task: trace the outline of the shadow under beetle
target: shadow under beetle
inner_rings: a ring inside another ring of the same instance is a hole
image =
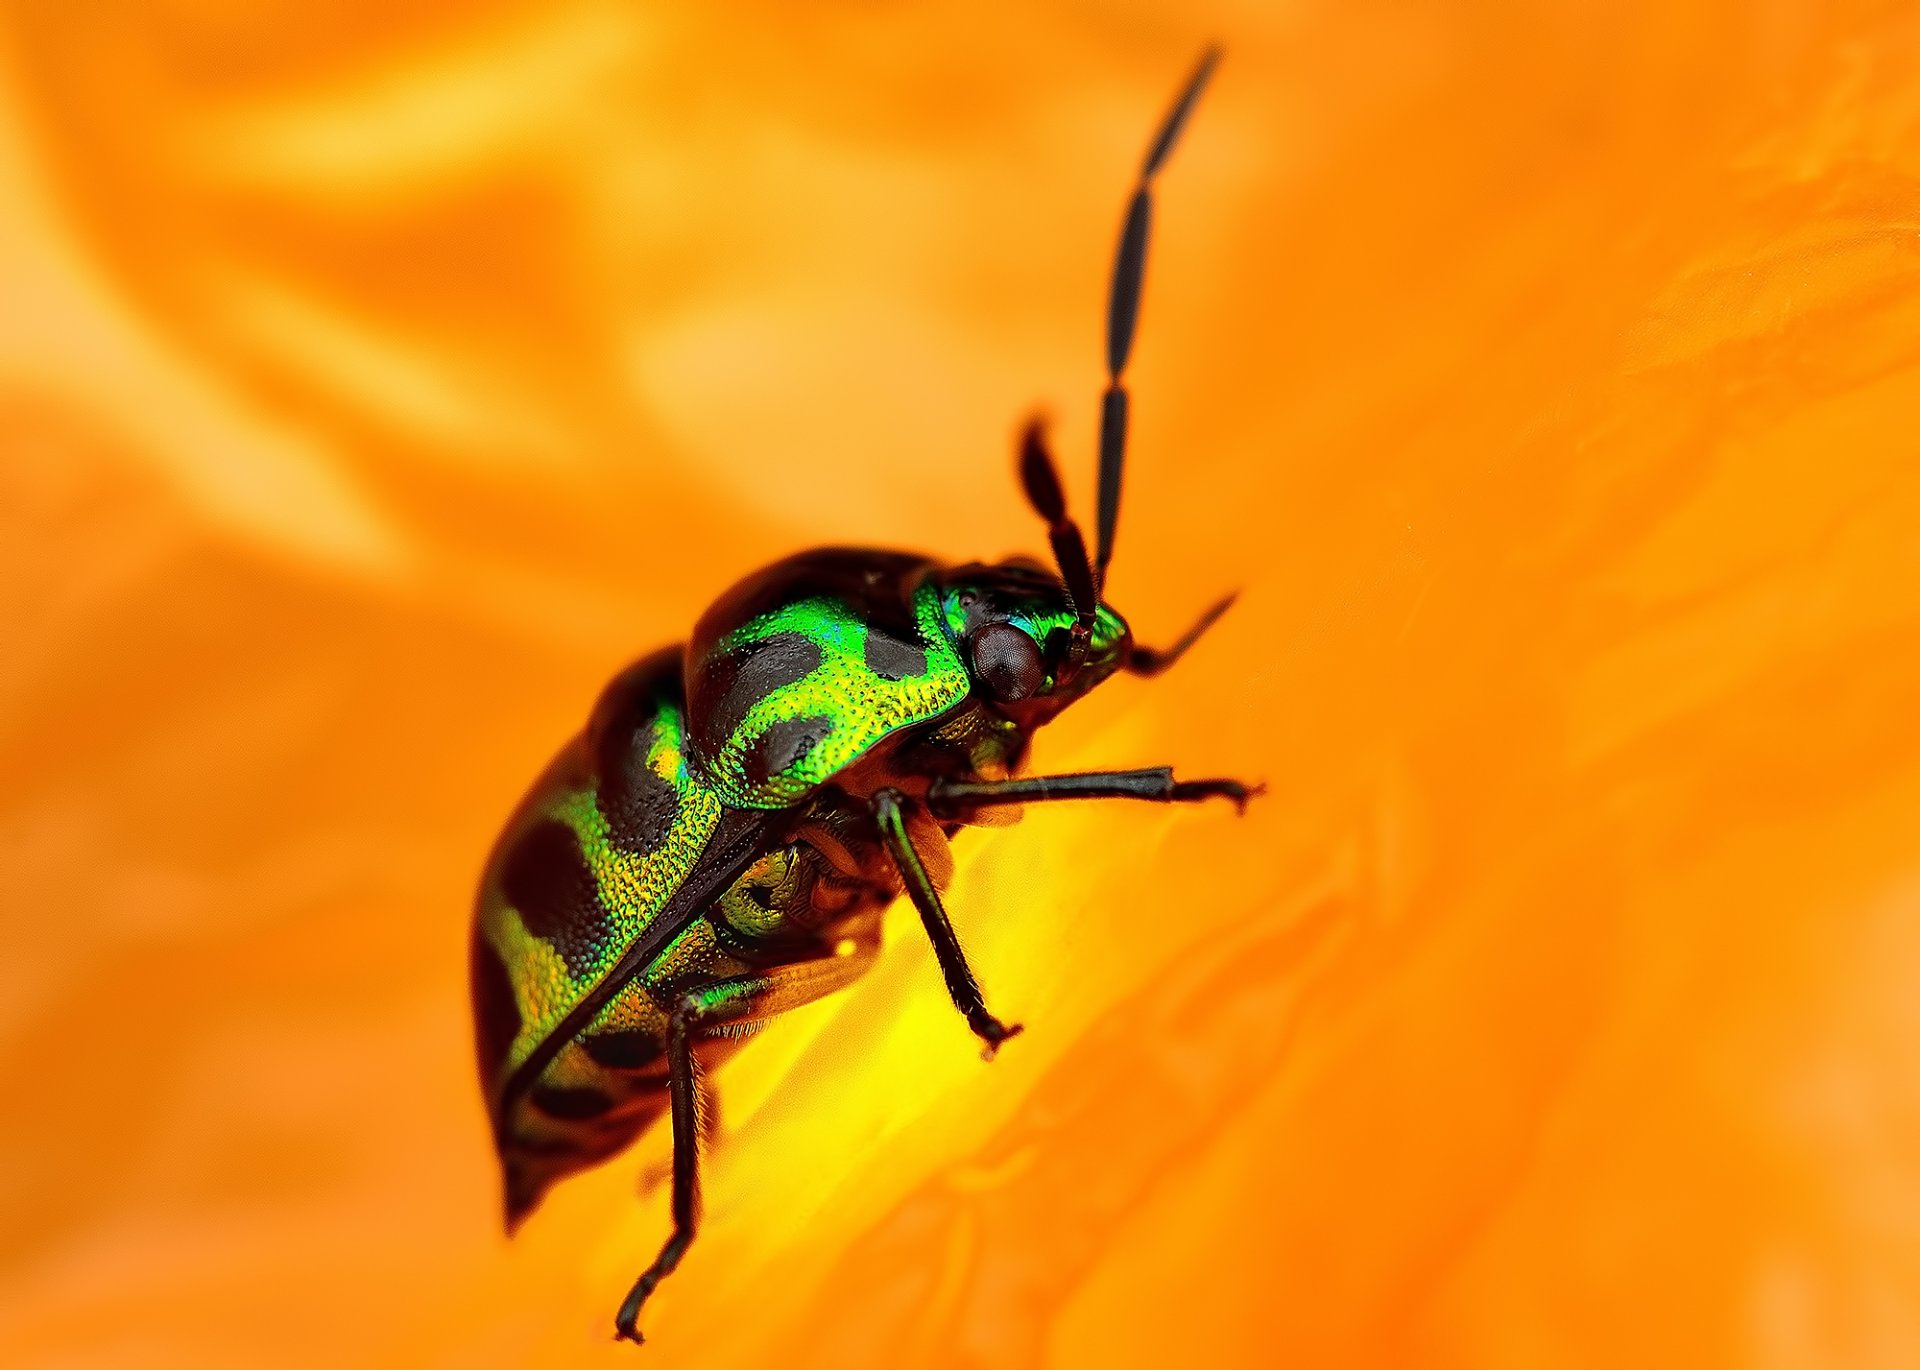
[[[1125,798],[1177,803],[1221,796],[1243,807],[1252,790],[1234,779],[1176,780],[1170,768],[1017,778],[1035,731],[1116,671],[1152,676],[1168,668],[1228,607],[1222,600],[1168,649],[1145,648],[1098,594],[1113,551],[1129,405],[1121,380],[1134,336],[1148,235],[1151,185],[1218,58],[1209,51],[1158,130],[1129,203],[1110,289],[1094,556],[1089,557],[1037,422],[1026,429],[1018,464],[1028,501],[1047,523],[1058,574],[1028,558],[947,568],[908,553],[836,548],[797,555],[746,578],[704,613],[687,644],[646,656],[607,685],[587,722],[521,801],[491,853],[480,888],[470,951],[479,1067],[504,1174],[506,1220],[511,1231],[556,1180],[615,1155],[666,1109],[673,1129],[672,1235],[617,1310],[617,1335],[639,1341],[637,1314],[651,1290],[681,1261],[697,1229],[700,1077],[771,1016],[849,985],[875,961],[883,910],[903,889],[916,906],[954,1002],[989,1056],[1019,1030],[990,1013],[939,896],[952,867],[947,838],[995,808],[1064,799]]]

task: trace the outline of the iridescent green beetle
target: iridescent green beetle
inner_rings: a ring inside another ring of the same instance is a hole
[[[1151,184],[1217,60],[1209,51],[1157,133],[1127,212],[1112,283],[1100,444],[1097,556],[1089,559],[1037,424],[1026,430],[1019,463],[1028,500],[1047,522],[1058,575],[1029,559],[946,568],[917,556],[869,549],[830,549],[793,557],[753,575],[722,597],[697,624],[690,643],[645,657],[608,684],[586,724],[532,787],[497,842],[481,881],[472,940],[472,990],[482,1084],[491,1110],[511,1231],[556,1180],[617,1154],[665,1110],[673,1130],[672,1235],[617,1311],[617,1335],[637,1341],[640,1305],[689,1248],[698,1215],[699,1076],[773,1015],[848,985],[875,959],[883,910],[903,889],[916,905],[954,1001],[988,1055],[1019,1030],[990,1014],[938,895],[952,866],[946,839],[988,809],[1043,801],[1108,797],[1180,802],[1222,796],[1243,807],[1252,790],[1235,780],[1175,781],[1170,768],[1018,778],[1034,731],[1118,670],[1151,676],[1169,667],[1228,606],[1222,600],[1168,650],[1144,648],[1098,593],[1113,549],[1127,424],[1127,394],[1121,384],[1137,316],[1149,222]]]

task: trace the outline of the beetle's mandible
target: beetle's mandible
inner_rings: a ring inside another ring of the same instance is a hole
[[[672,1235],[617,1310],[617,1335],[637,1341],[640,1306],[685,1254],[697,1228],[701,1075],[769,1017],[850,984],[875,960],[883,910],[903,890],[916,906],[954,1002],[988,1055],[1019,1030],[991,1013],[941,902],[952,834],[993,808],[1088,797],[1182,802],[1221,797],[1243,806],[1254,789],[1234,779],[1175,780],[1170,768],[1020,777],[1034,732],[1115,672],[1154,676],[1171,665],[1228,607],[1223,599],[1169,648],[1146,648],[1101,596],[1117,523],[1128,415],[1124,376],[1139,307],[1154,181],[1218,58],[1209,50],[1156,133],[1127,208],[1109,298],[1094,554],[1070,516],[1039,424],[1027,427],[1018,460],[1027,499],[1047,524],[1055,569],[1028,558],[951,567],[892,550],[828,549],[791,557],[737,584],[702,616],[688,643],[641,659],[606,686],[582,732],[563,748],[508,820],[482,876],[471,942],[471,985],[481,1079],[491,1113],[511,1230],[556,1180],[615,1155],[665,1110],[673,1128]]]

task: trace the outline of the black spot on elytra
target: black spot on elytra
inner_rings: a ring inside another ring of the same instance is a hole
[[[609,931],[608,917],[600,902],[596,885],[573,829],[551,819],[529,829],[518,838],[507,853],[501,877],[501,891],[530,933],[547,940],[561,957],[572,977],[579,978],[595,965]]]
[[[651,729],[609,734],[602,739],[596,760],[598,775],[596,802],[607,823],[611,843],[623,851],[642,856],[653,854],[663,844],[679,807],[674,787],[647,766],[646,755]]]
[[[638,1070],[662,1058],[663,1048],[656,1035],[643,1029],[618,1029],[587,1035],[581,1039],[581,1045],[591,1060],[605,1068],[619,1070]]]
[[[784,773],[804,760],[833,730],[833,720],[825,717],[811,717],[776,722],[758,736],[743,758],[743,772],[749,784],[755,786],[763,784],[773,776]]]
[[[644,856],[658,849],[671,825],[679,803],[671,785],[648,769],[645,760],[662,704],[678,700],[682,659],[678,649],[653,654],[623,671],[604,690],[587,728],[587,741],[596,784],[596,802],[608,825],[610,841],[621,851]]]
[[[570,1121],[581,1121],[599,1117],[613,1108],[614,1100],[604,1092],[590,1087],[570,1087],[542,1085],[531,1090],[528,1097],[535,1108],[553,1118]]]
[[[699,741],[708,756],[716,756],[753,706],[770,694],[800,681],[822,663],[819,646],[801,633],[787,631],[742,646],[717,658],[708,666],[697,693]]]
[[[867,668],[889,682],[925,675],[927,667],[927,654],[922,646],[902,640],[875,627],[869,626],[866,636],[864,658]]]
[[[493,1082],[522,1026],[522,1018],[509,975],[499,955],[489,940],[476,928],[470,950],[470,988],[476,1027],[477,1056],[483,1085],[491,1092]]]

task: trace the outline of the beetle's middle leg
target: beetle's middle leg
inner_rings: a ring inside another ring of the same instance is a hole
[[[903,806],[907,801],[898,791],[883,788],[872,797],[871,807],[882,841],[894,862],[919,913],[943,974],[952,1001],[984,1044],[983,1056],[990,1060],[1000,1044],[1022,1031],[1020,1024],[1004,1024],[987,1010],[979,984],[970,968],[930,875],[907,834]]]
[[[1196,802],[1215,797],[1231,800],[1243,813],[1248,800],[1263,792],[1264,787],[1230,779],[1215,778],[1187,781],[1176,780],[1170,766],[1121,771],[1093,772],[1002,780],[971,781],[936,779],[929,787],[926,803],[936,818],[964,819],[972,810],[1071,799],[1122,798],[1168,803]]]

